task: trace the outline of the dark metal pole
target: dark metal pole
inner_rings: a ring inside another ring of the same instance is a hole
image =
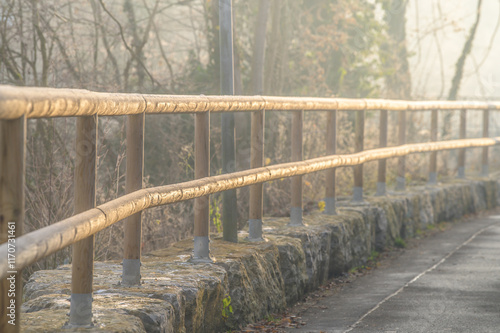
[[[234,95],[234,72],[233,49],[232,24],[232,0],[219,0],[220,65],[221,95]],[[235,138],[234,113],[223,113],[221,117],[222,143],[222,174],[235,172]],[[237,242],[237,209],[236,190],[223,191],[223,213],[222,217],[223,229],[223,237],[225,241]]]

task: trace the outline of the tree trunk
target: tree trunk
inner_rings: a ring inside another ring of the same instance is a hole
[[[259,7],[258,16],[256,22],[254,40],[252,64],[251,83],[251,89],[253,94],[258,95],[263,95],[264,72],[265,46],[268,14],[270,5],[270,0],[259,0]]]
[[[461,54],[456,64],[455,74],[452,81],[452,85],[449,92],[448,100],[456,100],[459,92],[466,60],[472,49],[472,46],[480,20],[480,16],[482,3],[482,0],[478,0],[476,16],[476,20],[471,28],[463,49]],[[445,113],[443,120],[442,135],[442,139],[447,139],[450,134],[450,125],[453,112],[451,111]],[[441,154],[443,157],[443,169],[446,173],[448,169],[448,154]]]
[[[388,32],[391,39],[389,47],[386,46],[387,58],[389,63],[395,73],[386,77],[386,81],[388,92],[388,97],[398,99],[409,99],[411,96],[411,78],[408,61],[408,54],[406,44],[406,11],[408,0],[392,0],[389,7],[385,9],[385,19],[388,25]]]
[[[471,29],[469,35],[467,39],[460,57],[456,64],[456,68],[454,77],[452,81],[452,86],[449,93],[448,100],[456,100],[459,91],[462,78],[466,60],[472,49],[472,46],[480,20],[481,8],[482,4],[482,0],[478,0],[476,16],[476,20]]]
[[[385,79],[386,85],[386,97],[393,99],[404,99],[406,100],[411,98],[411,78],[408,61],[408,54],[406,44],[406,11],[408,0],[391,0],[384,6],[385,14],[385,18],[388,28],[389,41],[382,46],[382,58],[385,59],[385,66],[392,75],[387,75]],[[413,137],[416,131],[412,117],[414,116],[410,113],[409,118],[408,125],[409,138]],[[390,126],[391,132],[390,137],[397,138],[397,126]],[[391,122],[397,123],[396,115],[391,113]]]

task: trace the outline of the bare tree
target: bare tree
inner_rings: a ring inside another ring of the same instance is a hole
[[[472,49],[473,42],[475,37],[478,26],[480,22],[481,14],[482,0],[478,0],[476,12],[476,19],[470,30],[469,34],[464,45],[462,52],[457,62],[454,76],[452,80],[452,85],[449,92],[448,100],[456,100],[464,72],[465,62]]]

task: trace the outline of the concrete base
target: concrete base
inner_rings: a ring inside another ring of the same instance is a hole
[[[387,194],[386,187],[386,183],[384,182],[377,182],[376,192],[376,196],[385,196]]]
[[[197,236],[199,237],[194,237],[194,245],[193,256],[190,262],[197,263],[209,263],[213,262],[212,258],[210,256],[209,243],[210,241],[208,236]]]
[[[481,176],[486,177],[490,176],[489,175],[489,165],[482,165],[482,169]]]
[[[324,198],[325,206],[324,214],[329,215],[337,215],[336,208],[336,198],[334,197]]]
[[[303,226],[303,212],[302,207],[292,207],[290,213],[290,221],[289,226]]]
[[[140,285],[141,276],[140,274],[140,270],[141,264],[140,259],[123,259],[123,265],[122,284],[126,286]]]
[[[457,176],[458,179],[465,179],[465,168],[463,167],[458,167]]]
[[[435,172],[430,172],[429,175],[429,179],[428,184],[432,185],[436,185],[437,183],[437,173]]]
[[[406,182],[404,177],[397,177],[396,180],[396,191],[405,191],[406,187]]]
[[[264,240],[262,236],[262,219],[250,219],[249,222],[249,236],[245,239],[251,242],[257,242],[262,241]]]
[[[363,202],[363,188],[361,187],[353,187],[353,196],[352,201],[355,202]]]
[[[92,317],[92,300],[93,302],[92,294],[71,294],[70,317],[69,323],[64,327],[66,328],[89,327],[93,326]]]

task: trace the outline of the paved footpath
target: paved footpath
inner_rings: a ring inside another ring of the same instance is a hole
[[[307,324],[300,329],[290,329],[286,332],[354,332],[381,332],[385,333],[440,332],[500,332],[500,214],[454,224],[451,229],[423,239],[417,247],[406,251],[386,267],[377,269],[368,275],[358,278],[333,295],[321,299],[318,304],[300,315]]]

